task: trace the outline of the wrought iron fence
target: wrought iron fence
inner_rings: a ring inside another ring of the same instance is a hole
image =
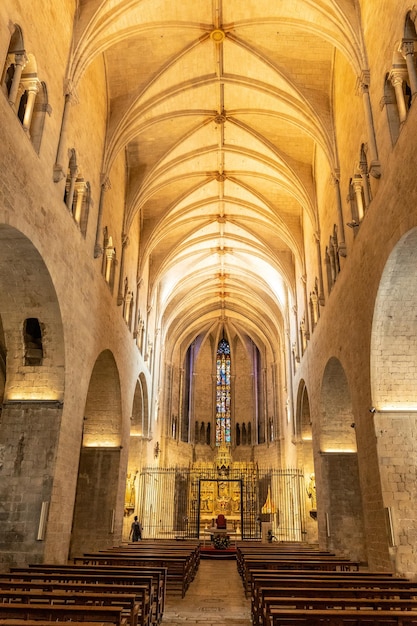
[[[139,511],[145,537],[154,538],[201,538],[213,523],[218,513],[224,513],[236,538],[249,539],[261,539],[263,522],[270,522],[272,534],[277,540],[296,541],[304,541],[306,533],[305,525],[305,485],[303,471],[296,469],[263,469],[252,466],[227,469],[227,474],[221,476],[216,469],[175,467],[162,469],[158,468],[144,468],[141,473],[139,483]]]

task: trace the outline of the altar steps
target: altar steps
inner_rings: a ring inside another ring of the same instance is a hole
[[[201,546],[200,551],[200,559],[220,559],[218,560],[226,559],[236,559],[236,550],[235,546],[231,546],[227,548],[223,549],[218,549],[211,546]]]

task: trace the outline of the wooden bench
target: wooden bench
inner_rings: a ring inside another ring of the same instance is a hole
[[[276,587],[257,585],[254,590],[254,594],[251,600],[251,611],[253,624],[264,624],[267,611],[267,605],[272,605],[276,599],[280,601],[283,597],[286,601],[289,599],[298,598],[311,600],[320,599],[324,597],[326,602],[330,603],[335,599],[352,600],[354,601],[371,599],[384,600],[388,599],[401,600],[416,602],[417,598],[417,588],[413,589],[407,589],[392,587],[385,589],[349,587],[331,587],[327,586],[315,587]]]
[[[189,555],[170,555],[156,554],[151,552],[150,554],[140,554],[122,555],[114,553],[104,554],[86,554],[81,557],[74,557],[74,564],[95,565],[95,566],[106,565],[110,565],[142,567],[156,566],[161,567],[165,567],[167,571],[167,589],[173,592],[179,591],[183,598],[195,573],[190,568],[190,560]]]
[[[126,586],[130,588],[132,592],[140,594],[146,589],[145,597],[149,597],[150,610],[155,624],[161,621],[164,608],[165,596],[165,581],[166,571],[152,570],[145,573],[131,570],[119,570],[111,568],[100,570],[93,568],[83,568],[78,571],[72,566],[50,566],[34,565],[24,569],[15,568],[8,574],[0,574],[0,586],[6,581],[30,584],[41,583],[49,585],[60,584],[94,585],[97,592],[99,584],[107,589],[108,593],[114,592],[117,587]]]
[[[334,559],[330,560],[326,558],[296,560],[296,559],[278,559],[273,558],[267,559],[250,558],[244,560],[242,576],[246,595],[250,589],[251,573],[257,569],[267,570],[271,571],[276,570],[283,570],[310,571],[308,570],[331,572],[339,571],[344,573],[355,571],[359,571],[359,563],[350,561],[343,559]]]
[[[50,604],[7,603],[0,603],[0,619],[17,619],[32,620],[59,621],[77,621],[81,622],[85,621],[92,622],[110,623],[116,626],[125,626],[126,620],[123,607],[112,606],[64,605],[59,606]]]
[[[417,626],[417,611],[403,611],[391,610],[387,611],[379,609],[372,610],[364,609],[329,609],[323,610],[317,609],[284,609],[273,607],[270,612],[268,626],[310,626],[314,625],[327,626],[343,625],[354,626]]]
[[[115,594],[91,592],[60,591],[54,590],[50,591],[29,589],[31,590],[10,590],[0,589],[0,607],[4,604],[18,603],[25,604],[32,604],[32,603],[58,606],[62,605],[93,606],[114,606],[123,608],[123,613],[130,626],[138,626],[139,604],[136,594]],[[142,619],[141,626],[145,626],[145,622]]]
[[[10,600],[17,594],[28,593],[35,598],[37,593],[52,593],[54,598],[61,593],[77,597],[79,593],[86,596],[100,594],[113,595],[116,600],[124,594],[130,595],[134,594],[135,602],[137,606],[136,615],[136,622],[138,626],[147,626],[152,623],[152,597],[149,592],[153,590],[148,584],[142,585],[107,585],[84,583],[71,583],[59,581],[52,582],[40,581],[26,581],[0,580],[0,595],[1,601],[5,601],[11,592]]]

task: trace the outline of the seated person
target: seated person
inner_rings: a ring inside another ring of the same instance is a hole
[[[223,514],[219,514],[216,521],[216,525],[217,529],[226,529],[227,525],[226,519],[224,515]]]

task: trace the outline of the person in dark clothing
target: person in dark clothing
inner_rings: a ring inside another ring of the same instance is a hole
[[[130,539],[134,542],[140,541],[142,538],[142,528],[140,523],[138,520],[138,516],[135,516],[130,530],[129,539]]]

